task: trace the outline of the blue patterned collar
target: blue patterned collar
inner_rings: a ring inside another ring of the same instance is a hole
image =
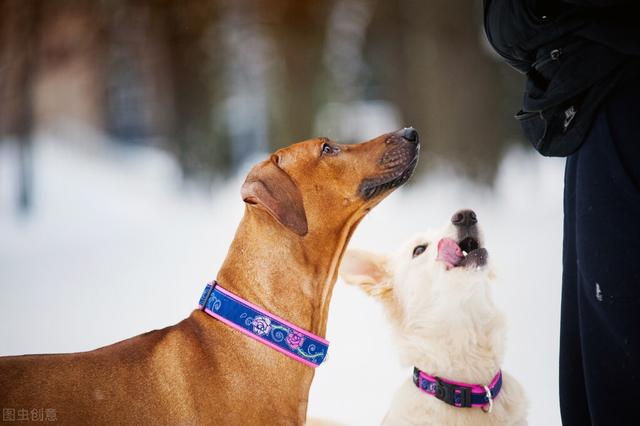
[[[325,359],[329,344],[328,341],[296,326],[277,316],[243,299],[220,286],[215,280],[206,285],[199,302],[198,308],[213,317],[241,332],[294,359],[312,367],[318,367]]]

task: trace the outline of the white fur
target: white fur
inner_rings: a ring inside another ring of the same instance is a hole
[[[481,267],[461,267],[448,269],[443,262],[436,260],[438,240],[445,237],[457,240],[457,229],[449,223],[442,228],[418,234],[392,255],[384,256],[362,251],[348,250],[342,263],[341,274],[346,283],[358,285],[366,292],[382,301],[391,323],[402,363],[408,366],[414,366],[431,375],[471,384],[488,384],[501,366],[503,360],[506,326],[504,317],[494,304],[491,295],[491,285],[494,276],[490,262]],[[503,371],[503,385],[491,413],[485,413],[479,408],[456,408],[418,390],[410,376],[397,391],[383,424],[388,425],[419,425],[423,424],[464,425],[526,425],[527,403],[522,386],[512,377]],[[414,248],[422,244],[428,244],[426,251],[417,257],[412,256]]]

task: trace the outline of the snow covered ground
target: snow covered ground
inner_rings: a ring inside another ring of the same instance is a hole
[[[213,186],[210,192],[182,186],[176,164],[163,153],[147,149],[133,151],[103,147],[81,149],[42,136],[35,147],[36,207],[29,217],[18,217],[14,210],[15,149],[11,144],[0,144],[0,355],[90,350],[153,329],[170,325],[187,316],[195,305],[203,284],[214,277],[224,257],[244,207],[238,194],[243,175]],[[500,274],[494,295],[511,322],[505,368],[525,385],[531,404],[530,425],[560,425],[557,397],[557,360],[561,266],[563,161],[542,158],[529,151],[513,150],[503,160],[495,188],[489,189],[461,179],[445,167],[414,180],[413,185],[395,192],[361,223],[350,246],[384,251],[397,246],[415,231],[443,223],[458,207],[474,208],[485,231],[487,246]],[[396,386],[412,373],[410,368],[399,366],[381,309],[375,302],[339,281],[335,288],[328,331],[332,344],[328,362],[317,370],[310,397],[309,415],[356,425],[375,425],[382,419]]]

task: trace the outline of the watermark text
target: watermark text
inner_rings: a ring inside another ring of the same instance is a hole
[[[53,422],[57,421],[57,414],[55,408],[13,408],[15,407],[7,408],[2,408],[2,422]]]

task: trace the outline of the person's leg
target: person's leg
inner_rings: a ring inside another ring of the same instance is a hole
[[[581,426],[590,424],[590,416],[587,404],[580,339],[580,330],[578,304],[578,275],[576,249],[576,178],[579,152],[567,158],[565,170],[564,205],[563,269],[563,277],[561,313],[559,387],[560,385],[560,405],[562,421],[565,426]]]
[[[640,82],[633,75],[622,81],[604,103],[584,144],[580,149],[576,158],[575,191],[575,248],[577,272],[579,329],[586,395],[592,425],[636,425],[640,423],[637,394],[640,384],[640,188],[637,181],[640,165],[640,117],[637,107],[640,97]],[[564,411],[571,411],[574,407],[564,406]]]

